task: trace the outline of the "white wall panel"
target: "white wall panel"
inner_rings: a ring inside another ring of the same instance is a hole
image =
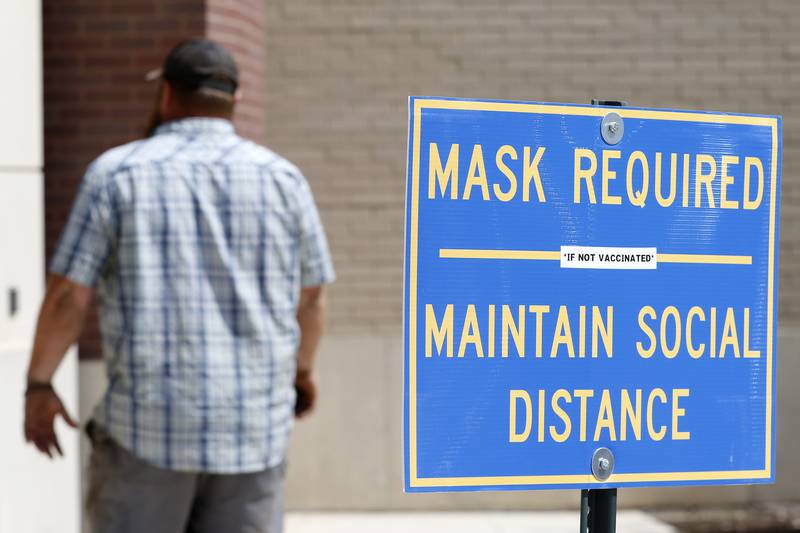
[[[39,172],[5,172],[0,169],[0,349],[7,350],[25,348],[29,346],[43,290],[44,248],[44,229],[42,177]]]
[[[9,351],[0,349],[0,374],[2,381],[0,388],[0,426],[2,430],[0,441],[0,533],[76,533],[80,531],[81,497],[79,482],[79,433],[59,420],[56,429],[64,454],[63,458],[49,459],[23,440],[23,420],[25,375],[28,358],[28,351]],[[70,414],[77,417],[77,357],[74,348],[64,360],[54,380],[54,384]]]
[[[42,143],[42,77],[41,54],[41,3],[37,0],[1,0],[0,5],[0,64],[2,68],[0,88],[0,101],[2,105],[2,126],[0,130],[0,170],[13,168],[39,169],[43,166]]]
[[[44,273],[44,224],[42,167],[43,163],[42,117],[41,4],[39,0],[0,0],[0,46],[2,121],[0,125],[0,429],[0,532],[29,533],[77,533],[80,528],[81,509],[78,432],[58,421],[57,430],[65,454],[64,458],[50,460],[25,442],[23,436],[25,376],[32,345],[34,324],[43,293]],[[54,383],[70,413],[77,412],[77,355],[72,349],[55,376]]]

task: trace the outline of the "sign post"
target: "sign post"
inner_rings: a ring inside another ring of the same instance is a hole
[[[580,526],[579,533],[616,533],[616,505],[617,489],[581,489]],[[625,129],[620,130],[621,119],[613,124],[607,117],[615,118],[619,116],[608,114],[601,123],[601,136],[608,144],[617,144],[621,139]],[[597,462],[603,461],[601,475],[609,477],[613,466],[607,458],[598,457]],[[619,107],[627,104],[621,101],[605,101],[593,99],[592,105]],[[593,474],[602,465],[593,463]]]
[[[777,299],[777,250],[781,139],[779,117],[617,107],[415,97],[410,100],[404,303],[405,371],[405,490],[414,492],[480,490],[589,489],[587,526],[607,515],[605,531],[612,531],[616,494],[600,490],[642,486],[771,483],[774,479],[774,382]]]
[[[581,492],[581,502],[580,533],[614,533],[616,529],[616,511],[617,489],[583,489]]]

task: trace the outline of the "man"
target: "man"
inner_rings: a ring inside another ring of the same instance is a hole
[[[169,53],[158,77],[161,81],[152,136],[105,152],[88,169],[50,267],[51,274],[38,322],[28,376],[25,435],[42,453],[61,452],[52,424],[58,414],[75,426],[49,382],[66,350],[77,340],[96,285],[101,307],[101,327],[109,387],[87,427],[92,443],[88,506],[96,533],[279,532],[282,528],[282,496],[286,453],[293,417],[307,415],[315,405],[314,356],[323,325],[323,285],[335,279],[327,244],[310,189],[301,173],[285,159],[235,135],[231,120],[238,83],[238,70],[229,52],[214,42],[198,39],[181,43]]]

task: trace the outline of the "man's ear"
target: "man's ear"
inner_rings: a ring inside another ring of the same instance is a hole
[[[243,90],[239,89],[238,88],[234,94],[234,100],[235,104],[239,104],[239,102],[243,99],[244,95]]]

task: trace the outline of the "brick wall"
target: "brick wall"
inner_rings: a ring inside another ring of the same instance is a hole
[[[588,103],[592,97],[626,100],[635,105],[784,115],[784,147],[780,262],[780,319],[783,324],[800,321],[800,46],[796,33],[800,23],[800,3],[788,0],[766,2],[670,0],[653,1],[615,0],[609,2],[545,0],[464,1],[460,0],[363,1],[271,0],[267,1],[267,143],[300,165],[312,183],[333,247],[340,281],[333,287],[331,320],[334,331],[358,333],[400,333],[402,298],[403,227],[406,145],[407,95],[418,94]]]
[[[236,124],[239,133],[263,143],[265,132],[264,100],[265,96],[265,33],[264,0],[206,0],[206,36],[223,44],[236,58],[240,71],[240,90],[241,100],[237,103]]]
[[[186,38],[208,35],[230,45],[244,73],[243,84],[245,91],[236,120],[239,132],[252,138],[262,140],[264,119],[262,114],[264,37],[261,4],[253,1],[189,0],[141,0],[122,2],[107,0],[43,0],[45,184],[46,240],[47,258],[51,255],[67,217],[76,191],[87,164],[106,149],[140,137],[155,99],[156,85],[144,81],[145,72],[160,66],[166,53],[176,44]],[[96,322],[93,317],[80,341],[81,358],[100,356],[100,345]],[[247,26],[247,31],[236,33],[236,25]]]
[[[784,115],[784,153],[781,232],[780,321],[800,322],[800,104],[795,95],[800,93],[800,47],[792,34],[800,22],[800,3],[778,0],[763,4],[737,0],[722,2],[616,0],[597,5],[593,2],[415,0],[407,2],[343,0],[332,4],[321,0],[138,0],[134,2],[44,0],[45,92],[45,160],[47,251],[51,254],[86,164],[104,149],[137,137],[152,103],[154,87],[142,81],[142,73],[160,64],[163,54],[181,38],[205,34],[228,45],[236,55],[243,72],[243,95],[236,118],[239,132],[267,143],[299,164],[310,179],[330,235],[340,280],[333,288],[331,324],[337,332],[398,332],[401,319],[402,257],[407,95],[418,94],[587,102],[592,97],[626,99],[635,105],[779,114]],[[93,329],[81,342],[83,355],[99,353]]]

